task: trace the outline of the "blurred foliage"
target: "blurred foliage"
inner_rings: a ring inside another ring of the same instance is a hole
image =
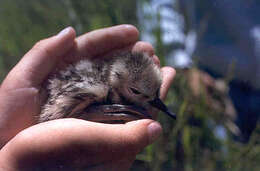
[[[228,105],[222,103],[228,96],[224,93],[220,93],[214,88],[209,91],[207,84],[199,79],[195,85],[191,84],[191,78],[194,78],[194,73],[202,74],[196,68],[188,70],[178,70],[174,83],[170,89],[166,102],[173,111],[177,113],[178,117],[177,121],[170,119],[166,116],[160,114],[158,119],[164,129],[163,136],[154,144],[149,146],[138,156],[131,170],[183,170],[187,171],[198,170],[230,170],[234,171],[255,170],[260,170],[260,126],[259,123],[248,143],[244,144],[236,141],[232,132],[232,117],[226,116]],[[62,0],[56,1],[46,0],[42,1],[38,0],[2,0],[0,3],[0,80],[2,80],[7,73],[32,46],[36,41],[55,34],[67,26],[71,25],[77,30],[77,34],[81,34],[88,31],[117,24],[127,23],[132,24],[138,27],[138,22],[136,16],[137,0],[114,0],[82,1]],[[158,29],[153,31],[156,36],[157,42],[155,49],[162,63],[165,64],[163,58],[166,53],[166,49],[161,40],[161,30]],[[194,90],[194,86],[199,88]]]
[[[218,170],[251,171],[260,170],[260,123],[255,130],[248,143],[246,144],[236,141],[234,136],[229,127],[231,118],[225,114],[224,107],[218,110],[210,104],[206,96],[205,88],[201,82],[200,87],[200,94],[195,96],[190,84],[189,76],[194,72],[194,68],[190,70],[177,70],[177,74],[174,83],[169,92],[166,103],[178,114],[177,121],[172,120],[163,115],[159,115],[159,121],[162,125],[164,131],[162,136],[155,144],[151,145],[146,149],[137,157],[138,161],[134,163],[139,166],[139,170],[180,170],[190,171],[192,170],[209,171]]]
[[[0,80],[2,80],[8,71],[33,45],[33,44],[39,40],[55,34],[67,26],[73,26],[76,30],[78,35],[92,30],[113,25],[127,23],[137,25],[137,21],[135,13],[136,9],[136,1],[126,1],[122,2],[119,0],[84,1],[62,0],[57,1],[47,0],[42,1],[40,0],[2,0],[0,3]]]

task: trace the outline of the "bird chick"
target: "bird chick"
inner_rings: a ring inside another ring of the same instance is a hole
[[[49,82],[46,88],[48,93],[48,98],[46,103],[43,107],[37,122],[42,122],[55,119],[71,117],[78,118],[82,118],[88,120],[101,122],[126,121],[141,118],[151,118],[151,115],[147,111],[154,107],[173,117],[175,117],[159,99],[160,86],[162,81],[159,67],[155,65],[152,59],[148,55],[141,53],[135,53],[127,52],[117,54],[107,57],[91,59],[84,59],[69,67],[50,77]]]

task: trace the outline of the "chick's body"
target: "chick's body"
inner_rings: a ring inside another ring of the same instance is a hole
[[[91,59],[84,59],[75,64],[70,66],[56,74],[50,77],[48,85],[46,88],[49,96],[46,103],[43,107],[39,117],[38,122],[42,122],[55,119],[70,117],[80,118],[83,110],[92,104],[96,103],[111,104],[128,104],[140,106],[143,108],[148,108],[149,104],[148,102],[157,97],[161,83],[161,76],[159,68],[154,64],[153,59],[142,53],[128,53],[123,53],[107,57]]]

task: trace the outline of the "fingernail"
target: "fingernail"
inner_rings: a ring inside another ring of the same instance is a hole
[[[150,145],[152,143],[158,138],[162,131],[162,129],[161,125],[157,122],[153,121],[155,122],[150,123],[147,128],[148,130],[149,141]]]
[[[69,27],[66,28],[61,31],[57,34],[58,37],[62,37],[69,33],[71,29],[70,25]]]
[[[132,25],[128,24],[124,24],[123,26],[128,29],[137,29]]]

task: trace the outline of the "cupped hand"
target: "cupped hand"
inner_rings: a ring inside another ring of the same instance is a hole
[[[17,135],[10,141],[3,148],[0,152],[0,170],[2,169],[7,171],[26,170],[75,170],[79,169],[108,170],[127,170],[131,165],[135,158],[136,154],[140,152],[143,148],[154,141],[159,135],[161,131],[161,127],[157,122],[150,120],[142,120],[134,121],[124,124],[103,124],[86,121],[78,119],[59,119],[35,125],[24,130]]]
[[[123,155],[114,155],[119,152],[126,153],[130,151],[129,157],[133,159],[136,153],[150,142],[148,137],[155,137],[161,129],[158,123],[147,120],[137,121],[123,125],[113,125],[94,123],[77,119],[63,119],[35,125],[35,119],[40,110],[40,106],[46,97],[42,87],[47,78],[50,73],[54,72],[57,68],[61,68],[82,58],[95,57],[101,56],[112,51],[128,49],[135,51],[140,51],[147,52],[159,66],[159,60],[150,44],[142,42],[137,42],[138,38],[138,32],[135,27],[128,25],[121,25],[90,32],[76,38],[75,32],[73,28],[69,27],[58,34],[52,37],[39,41],[20,61],[9,73],[0,88],[0,147],[4,146],[0,152],[0,162],[10,156],[16,160],[17,167],[21,161],[29,161],[30,156],[46,156],[47,162],[50,155],[55,153],[58,158],[64,154],[72,153],[71,158],[76,155],[81,151],[83,151],[82,155],[93,159],[93,161],[87,160],[83,163],[97,164],[96,159],[90,155],[104,152],[109,157],[109,149],[112,156],[118,159],[123,159]],[[163,82],[161,90],[161,98],[165,97],[168,89],[174,77],[175,73],[174,69],[167,67],[162,68],[163,78]],[[148,134],[147,131],[151,122],[156,126],[149,130],[154,130],[155,134]],[[109,167],[108,159],[99,160]],[[40,157],[33,157],[37,162]],[[122,162],[112,158],[111,161],[115,161]],[[128,149],[125,152],[122,148]],[[76,148],[72,148],[75,144]],[[132,153],[130,149],[134,149]]]

